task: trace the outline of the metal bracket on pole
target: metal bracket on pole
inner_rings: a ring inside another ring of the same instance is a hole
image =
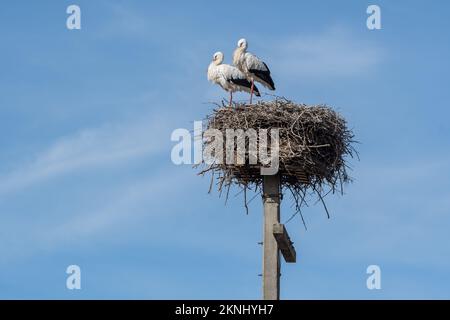
[[[279,248],[284,258],[287,263],[295,263],[296,261],[296,251],[284,225],[280,223],[275,223],[273,226],[273,234],[277,242]]]

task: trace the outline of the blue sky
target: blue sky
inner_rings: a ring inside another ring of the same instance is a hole
[[[327,103],[343,114],[356,134],[361,161],[351,160],[354,183],[346,187],[346,195],[326,197],[332,217],[329,221],[319,203],[303,210],[309,230],[305,231],[299,218],[286,224],[299,256],[298,263],[282,266],[282,299],[330,298],[335,299],[450,298],[450,147],[449,103],[450,45],[448,38],[450,23],[444,13],[450,11],[448,1],[285,1],[167,2],[99,1],[17,1],[2,5],[0,12],[0,196],[0,298],[233,299],[258,299],[261,295],[261,248],[257,245],[262,235],[261,202],[257,199],[250,204],[250,215],[245,215],[242,196],[232,197],[226,206],[216,193],[208,195],[209,179],[198,177],[190,165],[176,166],[170,161],[170,133],[177,128],[193,129],[193,121],[202,119],[227,94],[206,81],[206,69],[214,52],[222,50],[228,63],[238,38],[247,37],[250,49],[269,63],[277,88],[276,94],[310,104]],[[82,290],[66,290],[66,268],[73,263],[82,267]],[[66,7],[72,3],[81,6],[82,30],[66,30]],[[366,268],[373,263],[382,267],[382,290],[366,289]],[[371,31],[366,28],[367,5],[378,4],[382,11],[382,30]],[[287,220],[292,213],[288,200],[283,203],[282,220]]]

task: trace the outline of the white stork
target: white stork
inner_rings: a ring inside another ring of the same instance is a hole
[[[275,90],[275,86],[273,80],[272,80],[270,71],[267,65],[260,59],[252,53],[247,52],[248,45],[246,39],[240,39],[234,52],[233,57],[233,64],[251,80],[250,105],[252,102],[252,98],[254,86],[254,82],[256,81],[262,84],[267,88],[271,90]]]
[[[260,96],[258,88],[252,86],[251,82],[247,79],[246,75],[239,70],[235,67],[227,64],[222,64],[224,57],[223,52],[217,52],[213,55],[213,59],[208,68],[207,77],[208,75],[208,80],[219,85],[226,91],[230,92],[230,107],[232,103],[233,92],[240,91],[244,91],[250,93],[254,91],[256,96]]]

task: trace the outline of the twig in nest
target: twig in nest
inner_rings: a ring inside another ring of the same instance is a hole
[[[281,178],[281,188],[289,189],[294,196],[294,201],[297,212],[303,205],[307,205],[306,196],[317,196],[322,203],[329,219],[330,215],[323,198],[331,191],[339,190],[343,194],[343,185],[351,181],[346,169],[351,169],[347,162],[347,157],[359,156],[353,146],[355,142],[353,132],[348,129],[345,119],[334,110],[324,105],[315,105],[311,106],[295,103],[284,98],[277,97],[276,100],[256,103],[251,105],[237,102],[232,108],[227,106],[223,103],[208,116],[206,129],[216,129],[223,133],[223,150],[226,150],[226,129],[240,129],[244,130],[253,129],[257,132],[261,129],[279,129],[279,174]],[[211,165],[206,165],[200,173],[217,173],[219,195],[227,187],[227,197],[232,183],[242,189],[236,196],[244,192],[244,205],[248,214],[247,188],[262,189],[263,178],[260,173],[261,163],[250,165],[248,148],[250,144],[248,136],[245,141],[245,165],[228,164],[223,161],[216,161]],[[205,147],[212,141],[204,141]],[[271,154],[270,145],[268,140],[269,154]],[[326,187],[331,188],[325,195]]]

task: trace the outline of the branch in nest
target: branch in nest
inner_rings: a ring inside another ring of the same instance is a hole
[[[347,128],[346,120],[334,110],[324,105],[315,105],[311,106],[295,103],[284,98],[278,97],[274,100],[250,105],[243,103],[235,103],[233,108],[218,105],[211,115],[206,116],[207,129],[217,129],[224,134],[224,150],[226,150],[225,131],[229,129],[255,130],[279,128],[279,171],[282,188],[291,190],[296,206],[296,213],[306,202],[307,189],[316,195],[323,205],[328,217],[331,217],[323,199],[330,191],[338,190],[343,194],[343,185],[351,181],[345,169],[349,168],[346,158],[359,155],[353,146],[355,142],[353,132]],[[217,161],[211,165],[203,164],[204,168],[198,173],[203,175],[209,171],[214,177],[217,172],[218,188],[221,195],[223,187],[228,187],[226,199],[232,183],[241,188],[244,193],[244,205],[248,214],[247,190],[254,186],[255,190],[262,188],[261,163],[254,165],[249,165],[249,137],[245,141],[245,165],[239,165],[224,163]],[[330,187],[328,193],[324,194],[325,187]],[[212,141],[204,141],[205,148]],[[235,144],[235,155],[238,148]]]

